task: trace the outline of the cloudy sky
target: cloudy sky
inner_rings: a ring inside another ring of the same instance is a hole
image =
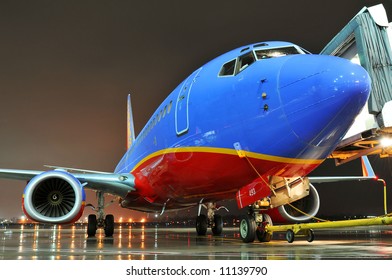
[[[383,3],[389,13],[392,9],[392,0],[377,1],[343,0],[318,1],[210,0],[189,1],[183,0],[146,0],[142,1],[108,0],[50,0],[42,1],[0,0],[0,168],[42,169],[44,164],[108,171],[112,171],[124,152],[126,143],[126,96],[131,91],[133,104],[136,133],[140,130],[158,105],[191,72],[220,54],[246,44],[269,40],[291,41],[317,54],[350,20],[363,7]],[[16,216],[21,214],[20,202],[25,183],[0,180],[0,217]]]

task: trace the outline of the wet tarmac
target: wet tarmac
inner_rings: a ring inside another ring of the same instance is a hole
[[[378,226],[315,231],[315,240],[310,243],[299,237],[292,244],[286,241],[284,233],[274,233],[273,240],[268,243],[255,242],[246,244],[241,241],[237,228],[225,228],[222,236],[214,236],[210,234],[199,238],[193,228],[176,228],[133,226],[122,225],[116,228],[113,238],[106,238],[100,230],[95,238],[86,238],[84,225],[71,226],[16,225],[0,227],[0,260],[164,260],[278,260],[317,260],[328,259],[337,260],[344,259],[349,260],[364,259],[369,260],[392,259],[392,226]]]

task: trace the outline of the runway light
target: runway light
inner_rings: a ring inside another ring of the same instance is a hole
[[[392,146],[392,138],[389,138],[385,137],[381,139],[380,142],[383,147],[388,147]]]

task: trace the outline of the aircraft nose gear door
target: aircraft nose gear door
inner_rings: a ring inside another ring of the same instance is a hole
[[[177,136],[186,133],[189,129],[189,108],[188,103],[190,94],[193,86],[198,76],[198,75],[202,68],[199,69],[192,73],[187,79],[184,83],[180,90],[177,98],[175,114],[175,124]]]

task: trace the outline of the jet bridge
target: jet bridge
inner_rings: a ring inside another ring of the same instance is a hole
[[[320,54],[332,55],[342,57],[350,60],[363,66],[368,72],[372,81],[372,91],[367,105],[362,112],[356,119],[353,125],[336,149],[329,158],[334,158],[337,165],[345,163],[365,155],[372,155],[377,154],[381,157],[392,157],[392,25],[388,20],[384,6],[381,4],[369,8],[365,7],[333,38],[321,52]]]

